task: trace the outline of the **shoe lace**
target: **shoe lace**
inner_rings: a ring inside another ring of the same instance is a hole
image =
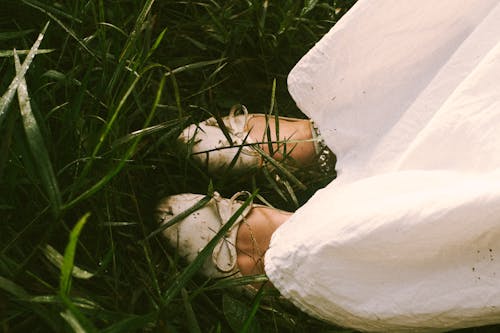
[[[240,136],[246,132],[246,127],[248,120],[248,112],[247,108],[243,105],[233,105],[235,106],[231,107],[228,119],[229,121],[231,130],[234,131],[233,135]],[[237,111],[241,111],[244,115],[243,120],[239,120],[242,119],[235,116]]]
[[[252,205],[252,201],[250,203],[237,219],[228,231],[219,241],[216,245],[212,254],[212,261],[219,270],[223,272],[230,272],[236,267],[237,263],[236,236],[239,225],[245,218]],[[214,192],[213,198],[215,203],[216,212],[218,217],[219,229],[220,230],[241,206],[241,202],[236,200],[243,195],[250,195],[250,193],[246,191],[241,191],[236,193],[228,200],[222,198],[222,197],[218,192]]]
[[[248,131],[246,127],[248,121],[249,115],[247,108],[243,105],[235,105],[231,107],[228,117],[227,116],[228,121],[224,123],[228,132],[237,137],[243,140]],[[220,127],[215,118],[210,118],[205,121],[206,125],[211,126]],[[243,112],[244,117],[237,117],[238,111]]]

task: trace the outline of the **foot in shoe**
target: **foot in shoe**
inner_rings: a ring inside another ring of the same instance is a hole
[[[245,208],[222,238],[218,241],[211,255],[205,261],[201,269],[201,273],[208,277],[218,278],[222,277],[260,274],[264,273],[263,259],[272,235],[277,228],[288,219],[291,213],[252,203]],[[224,199],[216,192],[206,205],[187,216],[177,223],[165,229],[163,233],[172,247],[177,248],[179,255],[183,257],[189,262],[194,261],[200,252],[216,235],[223,228],[233,215],[244,203],[237,199],[247,192],[239,192],[229,199]],[[180,194],[164,198],[157,207],[156,218],[159,223],[164,224],[193,206],[202,199],[205,195],[193,194]]]
[[[227,131],[227,138],[214,116],[198,124],[194,124],[186,128],[179,137],[179,141],[190,147],[192,157],[201,164],[206,166],[211,173],[224,169],[233,164],[232,170],[238,172],[262,166],[262,154],[254,147],[258,147],[267,154],[278,160],[289,158],[293,159],[300,165],[310,163],[318,153],[317,137],[310,120],[297,119],[293,118],[279,117],[279,124],[275,123],[275,118],[262,114],[250,114],[244,106],[240,108],[232,107],[229,116],[221,118]],[[235,114],[238,109],[242,110],[243,114]]]

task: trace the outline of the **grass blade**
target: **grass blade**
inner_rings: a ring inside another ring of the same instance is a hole
[[[242,152],[244,147],[245,147],[244,145],[247,141],[248,138],[250,134],[250,131],[249,131],[244,138],[241,145],[239,145],[237,153],[235,155],[229,164],[226,169],[226,172],[231,172],[232,168],[233,169],[237,162],[239,157]]]
[[[55,249],[51,246],[47,244],[44,249],[44,253],[47,259],[55,266],[61,269],[64,261],[64,257]],[[91,278],[95,275],[91,273],[74,265],[71,273],[73,277],[81,279],[87,279]]]
[[[285,195],[280,188],[276,180],[268,169],[267,168],[263,168],[263,173],[268,183],[279,196],[280,196],[286,203],[287,199]]]
[[[167,76],[178,74],[187,71],[201,68],[220,63],[227,59],[227,57],[223,57],[218,59],[205,61],[201,61],[192,63],[185,65],[180,66],[168,72],[166,75]]]
[[[160,233],[167,228],[181,221],[192,213],[203,207],[211,200],[211,196],[207,195],[190,208],[174,217],[169,222],[162,225],[154,231],[152,232],[142,240],[143,243],[152,237]]]
[[[60,294],[66,296],[68,295],[71,288],[71,280],[72,272],[74,264],[74,259],[79,236],[81,231],[91,213],[86,213],[77,223],[71,232],[69,240],[65,250],[64,255],[63,262],[61,268],[61,274],[59,290]]]
[[[51,14],[52,9],[44,5],[37,1],[29,0],[21,0],[26,4],[30,6],[39,10],[47,15],[51,19],[56,22],[59,26],[67,32],[67,34],[77,41],[79,45],[89,53],[92,57],[96,59],[100,62],[101,60],[86,44],[83,39],[79,38],[75,32],[52,13]]]
[[[254,147],[261,155],[266,161],[270,163],[283,174],[294,183],[302,190],[306,190],[307,188],[303,183],[288,170],[284,167],[277,161],[267,154],[259,147],[256,144]]]
[[[301,15],[303,16],[308,14],[310,11],[314,9],[318,2],[318,0],[306,0],[304,4],[304,6],[301,11]]]
[[[7,279],[1,276],[0,277],[0,290],[5,290],[3,291],[7,292],[20,299],[25,298],[29,296],[27,292],[21,287],[10,280]]]
[[[61,268],[61,273],[59,291],[60,297],[67,309],[63,312],[61,312],[61,316],[63,317],[76,333],[87,332],[96,332],[96,330],[91,323],[80,311],[73,303],[69,296],[69,292],[71,288],[71,280],[74,263],[76,248],[81,231],[91,213],[86,213],[77,223],[71,232],[64,254],[63,262]]]
[[[35,31],[33,29],[30,29],[26,30],[9,32],[0,32],[0,41],[8,40],[13,39],[19,38],[31,33],[31,32]]]
[[[138,330],[145,330],[147,326],[155,321],[157,317],[157,312],[153,312],[145,315],[137,316],[132,316],[115,323],[112,325],[102,330],[101,333],[113,333],[128,332],[132,332]]]
[[[254,307],[251,308],[247,303],[240,300],[229,295],[230,294],[225,293],[222,300],[223,306],[224,315],[227,321],[234,332],[251,332],[253,333],[262,332],[261,326],[258,321],[253,321],[255,313],[253,313]],[[259,299],[260,302],[260,296]]]
[[[150,50],[149,49],[148,55],[146,59],[150,58],[150,57],[158,47],[161,43],[167,30],[167,28],[165,28],[159,35],[156,39],[153,45]]]
[[[23,64],[12,81],[7,90],[4,94],[0,99],[0,126],[4,118],[7,110],[11,103],[18,86],[21,80],[25,75],[31,64],[42,41],[49,24],[49,22],[47,22],[29,52]]]
[[[240,329],[240,333],[246,333],[250,331],[255,325],[254,319],[260,304],[261,300],[262,299],[265,286],[261,286],[255,297],[253,302],[252,305],[250,313],[246,319],[241,330]]]
[[[87,331],[82,326],[74,315],[68,310],[64,311],[66,312],[61,312],[60,314],[66,321],[71,327],[75,333],[86,333]]]
[[[61,16],[81,24],[83,21],[69,14],[62,10],[60,10],[52,6],[45,4],[42,2],[34,0],[22,0],[23,2],[24,3],[32,7],[47,13],[49,12],[54,14],[55,15]]]
[[[112,144],[111,149],[114,149],[121,145],[125,144],[139,137],[152,134],[166,129],[176,124],[179,120],[170,120],[172,121],[167,121],[160,124],[154,125],[150,127],[144,127],[141,129],[133,132],[123,137],[118,139]]]
[[[274,112],[275,128],[275,136],[277,141],[280,140],[280,132],[279,128],[280,126],[278,109],[275,110],[276,102],[276,79],[274,79],[273,82],[272,86],[271,101],[269,113],[269,116],[272,116]]]
[[[150,11],[152,6],[155,1],[156,0],[147,0],[142,9],[136,21],[134,29],[130,34],[126,44],[120,56],[119,61],[122,62],[124,58],[127,54],[129,49],[135,42],[138,37],[141,30],[146,17]]]
[[[189,298],[187,291],[183,288],[181,291],[182,299],[183,299],[184,307],[186,312],[187,322],[189,333],[201,333],[201,329],[200,328],[191,304]]]
[[[270,115],[265,117],[266,123],[266,132],[268,144],[269,154],[270,156],[274,156],[275,151],[273,147],[273,140],[271,134],[271,129],[269,123],[269,119],[273,114],[276,103],[276,79],[274,79],[272,84],[271,99],[268,115]],[[279,134],[279,117],[278,113],[274,113],[275,127],[275,131],[276,141],[278,141],[280,137]],[[279,151],[279,144],[277,144],[276,151]]]
[[[244,286],[251,284],[264,284],[269,281],[268,277],[264,274],[258,275],[251,275],[234,278],[222,279],[219,280],[212,285],[205,288],[206,290],[210,290],[225,289]]]
[[[88,299],[80,297],[75,297],[71,299],[75,305],[79,308],[100,311],[104,310],[98,304]],[[61,302],[60,298],[56,295],[41,295],[37,296],[33,296],[26,299],[30,302],[34,303],[47,304],[60,304]]]
[[[43,138],[35,118],[32,111],[25,78],[24,76],[19,79],[19,84],[17,88],[18,99],[24,128],[32,156],[37,166],[41,181],[49,198],[53,213],[57,216],[59,212],[61,204],[61,197],[59,189],[49,156],[48,152],[45,146]],[[16,71],[19,74],[22,68],[18,55],[15,53],[14,55]]]
[[[14,51],[10,50],[2,50],[4,51],[0,51],[0,58],[3,57],[10,57],[14,56]],[[46,54],[51,53],[55,51],[55,49],[39,49],[34,53],[37,54]],[[29,54],[30,50],[16,50],[15,52],[19,55],[24,55]]]
[[[290,198],[295,206],[296,207],[298,208],[299,206],[298,200],[294,190],[287,180],[285,179],[286,180],[281,180],[281,182],[284,186],[286,189],[288,193]]]

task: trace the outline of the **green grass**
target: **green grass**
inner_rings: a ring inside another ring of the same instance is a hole
[[[153,219],[154,206],[162,196],[184,192],[209,193],[214,189],[228,197],[239,190],[258,191],[258,197],[280,208],[293,211],[334,177],[321,176],[315,169],[286,171],[279,167],[238,176],[228,173],[212,176],[193,162],[175,144],[175,138],[186,125],[214,115],[223,117],[232,105],[242,102],[250,111],[302,117],[286,90],[286,75],[296,62],[340,17],[355,1],[350,0],[328,1],[222,1],[89,0],[85,1],[3,0],[0,12],[0,93],[4,97],[0,102],[0,330],[4,332],[131,332],[136,331],[167,332],[341,332],[345,331],[312,318],[266,293],[246,297],[234,291],[234,284],[243,284],[263,277],[247,278],[236,281],[210,281],[196,274],[199,262],[186,266],[173,250],[166,246]],[[43,38],[27,71],[28,54],[41,32]],[[18,72],[19,85],[11,85]]]

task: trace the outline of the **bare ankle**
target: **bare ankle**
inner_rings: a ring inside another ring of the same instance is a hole
[[[269,247],[270,240],[272,235],[277,228],[287,220],[292,213],[266,207],[254,207],[247,216],[244,222],[242,222],[238,231],[236,246],[238,254],[238,265],[242,275],[264,274],[264,257],[265,253]]]

